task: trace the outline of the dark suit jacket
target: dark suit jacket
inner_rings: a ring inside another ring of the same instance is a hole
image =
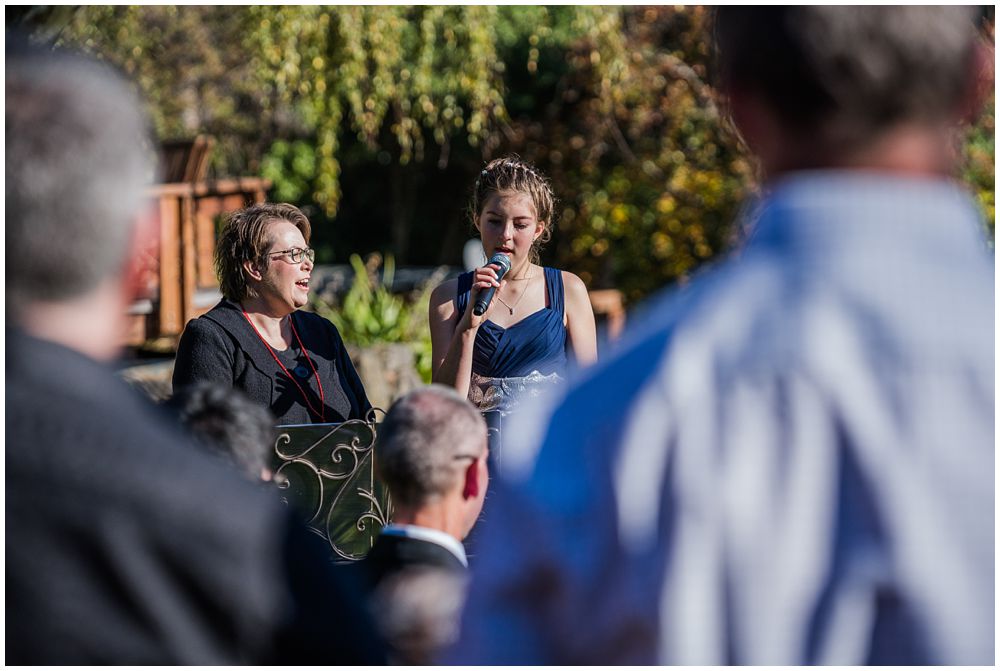
[[[349,590],[330,571],[329,556],[269,491],[243,480],[217,460],[190,445],[164,415],[105,367],[73,351],[8,329],[6,393],[6,662],[13,664],[157,664],[378,663],[384,657],[356,591]]]
[[[464,598],[466,568],[456,556],[446,548],[433,542],[391,535],[380,535],[366,558],[347,568],[365,592],[372,614],[390,647],[390,662],[394,664],[432,665],[440,653],[457,635],[461,604]],[[445,574],[459,579],[436,584],[436,588],[453,589],[452,593],[429,592],[409,580],[419,569],[440,569]],[[403,578],[403,583],[393,582],[395,577]]]
[[[290,381],[247,321],[240,307],[226,299],[204,315],[189,322],[179,342],[173,375],[173,390],[197,382],[206,381],[239,388],[253,400],[270,408],[280,424],[306,424],[320,421],[320,417],[310,412],[301,395],[303,391],[310,395],[309,402],[317,409],[321,406],[314,374],[306,382],[297,377],[299,387]],[[313,313],[298,311],[292,314],[297,331],[322,382],[324,397],[324,422],[340,422],[350,419],[363,419],[371,407],[360,379],[348,355],[340,334],[331,322]],[[308,363],[303,361],[306,369],[311,371]]]
[[[456,556],[445,547],[429,541],[392,535],[380,535],[368,555],[358,563],[356,570],[360,575],[361,582],[365,590],[370,593],[386,578],[399,572],[414,567],[429,566],[462,573],[467,569]]]

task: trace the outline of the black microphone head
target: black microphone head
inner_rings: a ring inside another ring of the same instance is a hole
[[[473,308],[473,314],[477,316],[484,314],[492,300],[497,287],[490,286],[482,291],[478,297]],[[497,252],[488,260],[487,265],[496,264],[499,268],[496,274],[498,282],[502,279],[506,272],[510,270],[511,265],[509,257],[505,254]]]
[[[498,279],[510,270],[511,264],[509,256],[503,253],[498,252],[490,257],[488,264],[494,264],[499,266]]]

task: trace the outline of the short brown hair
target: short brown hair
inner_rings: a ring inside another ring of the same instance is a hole
[[[260,203],[233,212],[224,225],[215,252],[215,265],[223,295],[231,301],[238,302],[254,294],[247,281],[244,264],[248,260],[266,268],[268,261],[267,252],[271,242],[267,237],[267,229],[270,224],[287,220],[300,230],[307,244],[310,240],[311,228],[308,218],[296,206],[286,203]]]
[[[556,199],[548,179],[532,165],[515,154],[489,162],[480,173],[476,181],[471,209],[473,220],[477,223],[487,200],[492,193],[509,192],[529,194],[533,202],[537,219],[544,223],[543,231],[535,241],[531,251],[531,260],[537,263],[540,247],[550,240],[555,214]]]

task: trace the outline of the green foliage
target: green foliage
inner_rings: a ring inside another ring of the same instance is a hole
[[[330,217],[336,213],[341,197],[339,156],[341,124],[346,118],[359,139],[372,149],[378,148],[383,127],[387,125],[398,161],[402,164],[424,157],[426,129],[439,146],[461,133],[473,146],[490,139],[495,121],[505,116],[499,75],[503,67],[496,57],[492,28],[496,9],[488,6],[456,7],[429,6],[323,7],[260,6],[248,10],[257,28],[251,33],[251,52],[261,55],[256,61],[258,78],[278,102],[292,108],[304,130],[315,137],[315,190],[311,195]]]
[[[272,181],[272,196],[276,201],[295,203],[308,197],[310,185],[316,177],[316,155],[314,145],[302,140],[292,141],[276,140],[263,158],[261,168],[262,176]]]
[[[520,83],[534,94],[519,98],[528,101],[558,95],[556,111],[526,104],[516,127],[521,131],[509,146],[550,174],[562,205],[550,261],[578,273],[590,288],[617,287],[633,302],[667,283],[679,280],[730,246],[735,233],[731,224],[738,205],[754,182],[751,165],[716,105],[716,95],[707,80],[709,13],[703,7],[650,7],[646,8],[603,8],[589,16],[552,10],[539,15],[527,45],[545,42],[536,71],[559,73],[556,82],[543,83],[540,76]],[[524,45],[511,43],[512,51],[524,49]]]
[[[978,84],[978,92],[985,94],[986,102],[978,117],[966,127],[963,140],[960,179],[970,186],[977,198],[982,209],[988,236],[991,245],[995,244],[995,74],[993,66],[983,62],[984,71],[980,72]],[[988,61],[995,62],[995,24],[991,13],[988,21],[981,22],[980,31],[981,44],[988,56]]]
[[[458,263],[470,226],[463,213],[474,177],[485,159],[515,151],[549,174],[561,203],[553,239],[542,260],[577,273],[590,288],[616,287],[634,302],[665,285],[680,281],[727,250],[740,233],[731,225],[740,202],[756,185],[753,164],[727,124],[710,81],[710,9],[694,6],[364,6],[145,7],[89,6],[78,8],[59,40],[103,56],[133,75],[147,100],[160,138],[208,132],[218,139],[212,166],[216,174],[263,174],[274,181],[272,198],[299,203],[309,214],[321,263],[350,252],[389,248],[402,263]],[[967,132],[961,178],[975,190],[993,236],[995,211],[994,107],[992,103]],[[370,285],[373,307],[378,287]],[[993,41],[992,24],[983,39]]]
[[[370,258],[368,267],[355,253],[350,259],[355,273],[354,280],[339,309],[335,311],[314,295],[313,299],[318,307],[318,312],[335,324],[346,341],[363,347],[381,342],[401,342],[409,321],[409,313],[406,309],[401,298],[393,295],[389,290],[394,272],[394,261],[391,256],[385,259],[383,279],[380,283],[373,276],[379,261],[376,255]]]
[[[382,343],[407,343],[413,348],[417,369],[424,381],[429,383],[431,378],[431,344],[427,320],[430,293],[440,278],[435,276],[418,292],[416,298],[408,302],[390,292],[395,270],[395,261],[391,255],[387,255],[383,264],[380,254],[372,254],[366,263],[355,253],[350,259],[355,275],[352,285],[339,306],[334,306],[315,295],[311,297],[313,309],[335,325],[346,342],[364,347]],[[381,282],[376,278],[380,264],[383,270]]]
[[[212,135],[219,141],[212,156],[211,170],[218,175],[256,174],[260,169],[260,158],[274,139],[275,120],[247,50],[246,38],[252,31],[249,14],[226,6],[179,7],[151,6],[81,6],[61,33],[57,45],[82,49],[119,67],[134,80],[148,104],[148,112],[157,136],[161,139],[190,138],[200,133]]]
[[[995,104],[992,99],[979,117],[966,131],[966,137],[963,147],[963,161],[961,179],[971,187],[982,209],[987,229],[991,243],[995,238]]]

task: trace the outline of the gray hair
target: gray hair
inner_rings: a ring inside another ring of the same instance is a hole
[[[6,52],[6,297],[8,311],[18,312],[35,301],[62,301],[84,295],[123,269],[131,236],[145,196],[144,189],[155,169],[148,151],[146,125],[139,102],[125,81],[106,67],[77,56],[20,46]]]
[[[444,494],[455,485],[460,474],[468,464],[458,458],[464,456],[479,457],[486,446],[487,427],[483,418],[471,403],[449,387],[433,384],[413,391],[397,400],[389,410],[380,428],[376,448],[376,462],[379,474],[387,486],[394,501],[403,507],[418,507]]]
[[[953,6],[792,6],[746,7],[729,6],[716,9],[715,42],[722,88],[728,92],[745,91],[760,95],[789,129],[810,140],[832,147],[855,148],[900,121],[938,122],[954,113],[969,85],[976,36],[974,8]]]

